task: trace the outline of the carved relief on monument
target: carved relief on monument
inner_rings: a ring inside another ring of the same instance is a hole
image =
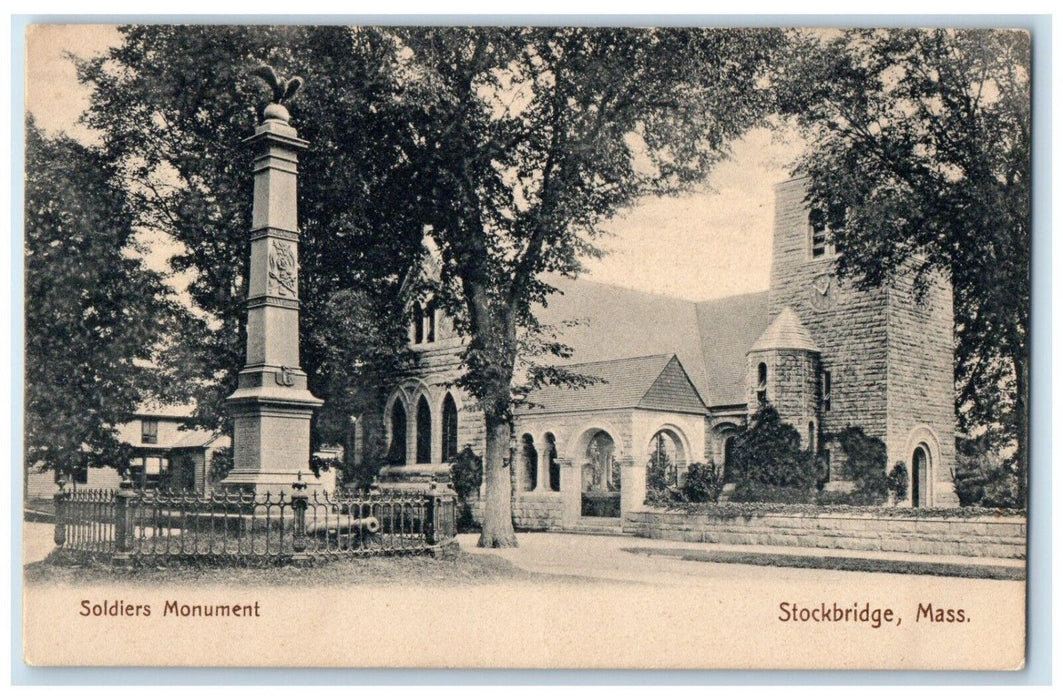
[[[268,261],[269,267],[268,286],[267,293],[271,295],[297,297],[297,269],[296,256],[293,244],[286,242],[273,240],[271,244]]]

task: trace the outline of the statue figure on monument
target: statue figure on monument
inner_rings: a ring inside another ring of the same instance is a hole
[[[264,64],[252,70],[250,74],[262,79],[272,89],[272,102],[262,110],[261,116],[262,120],[275,119],[288,123],[290,117],[289,112],[283,103],[291,101],[303,85],[304,81],[301,77],[295,76],[289,79],[282,79],[271,66]]]

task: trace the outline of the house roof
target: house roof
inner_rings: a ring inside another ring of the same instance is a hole
[[[177,432],[180,437],[171,447],[174,449],[204,447],[219,437],[219,433],[199,428]]]
[[[786,306],[776,317],[749,349],[751,351],[788,349],[821,352],[811,335],[792,308]]]
[[[547,386],[529,395],[530,405],[521,411],[527,413],[561,413],[577,411],[640,408],[696,413],[704,413],[705,407],[688,375],[675,355],[660,354],[648,356],[566,365],[566,369],[573,373],[597,380],[583,387]]]
[[[745,354],[769,323],[767,291],[702,302],[696,302],[584,280],[554,277],[547,280],[559,290],[548,298],[546,307],[537,310],[537,317],[543,324],[555,326],[560,340],[572,349],[571,360],[577,363],[592,363],[621,358],[645,358],[649,356],[676,356],[705,405],[715,406],[745,403]]]

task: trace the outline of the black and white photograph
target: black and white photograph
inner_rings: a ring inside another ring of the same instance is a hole
[[[23,655],[30,666],[624,669],[1019,670],[1025,668],[1031,436],[1032,33],[1009,27],[864,27],[568,25],[345,24],[30,24],[25,30],[24,162],[22,469]]]

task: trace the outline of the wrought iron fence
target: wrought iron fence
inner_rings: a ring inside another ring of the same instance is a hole
[[[110,557],[117,561],[179,559],[242,562],[279,561],[402,553],[438,553],[453,541],[456,531],[455,493],[445,486],[431,485],[426,491],[370,493],[305,491],[296,483],[292,492],[279,494],[226,491],[202,495],[187,491],[83,490],[57,493],[56,498],[55,542],[61,550]]]

